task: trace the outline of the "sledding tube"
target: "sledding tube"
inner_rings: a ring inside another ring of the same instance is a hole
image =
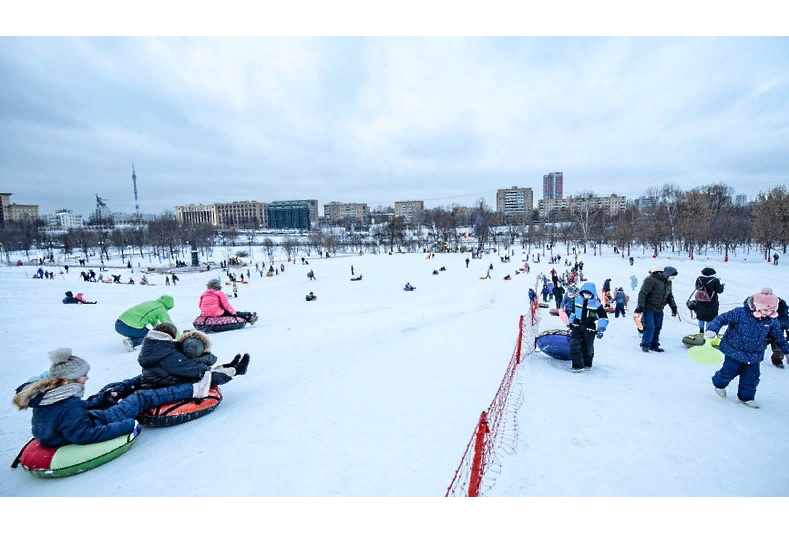
[[[247,321],[240,317],[230,316],[208,317],[200,315],[193,321],[193,326],[198,330],[205,333],[214,333],[227,331],[241,329],[247,324]]]
[[[559,309],[554,308],[549,310],[549,314],[553,316],[559,316]]]
[[[74,475],[97,467],[106,463],[128,451],[137,440],[135,436],[130,434],[106,441],[83,445],[72,444],[52,448],[43,446],[35,439],[31,439],[25,446],[19,456],[19,464],[28,472],[34,476],[42,478],[56,478]]]
[[[220,389],[215,386],[210,389],[209,394],[205,398],[199,399],[194,398],[180,401],[151,408],[141,413],[136,417],[141,424],[153,427],[165,427],[177,425],[197,419],[213,412],[222,400],[222,395]]]
[[[571,360],[569,352],[570,342],[570,331],[565,329],[552,329],[541,332],[536,338],[536,345],[538,349],[547,355],[562,360]]]

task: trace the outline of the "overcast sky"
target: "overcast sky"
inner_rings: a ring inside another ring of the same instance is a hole
[[[0,38],[0,192],[13,192],[13,202],[39,204],[42,215],[64,206],[87,216],[99,193],[114,211],[134,211],[131,165],[136,166],[141,211],[155,213],[189,203],[249,200],[267,201],[316,198],[322,206],[331,201],[391,204],[396,200],[425,199],[428,206],[472,203],[480,197],[495,206],[495,189],[516,185],[534,188],[535,203],[542,195],[542,174],[563,170],[566,195],[588,188],[602,194],[640,195],[652,183],[674,182],[686,188],[722,180],[748,195],[789,180],[789,38],[403,38],[187,38]]]

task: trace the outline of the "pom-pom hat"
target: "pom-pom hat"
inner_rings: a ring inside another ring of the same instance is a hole
[[[87,375],[90,369],[88,362],[83,359],[72,354],[71,348],[58,348],[48,353],[52,362],[49,372],[51,376],[66,379],[75,379]]]
[[[777,317],[778,298],[769,287],[765,287],[760,292],[753,295],[752,299],[755,312],[755,315],[767,317]]]

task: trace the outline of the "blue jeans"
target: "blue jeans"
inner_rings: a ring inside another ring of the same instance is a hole
[[[726,356],[720,370],[716,372],[712,378],[712,382],[716,388],[725,388],[735,377],[739,375],[739,381],[737,397],[743,401],[749,401],[754,399],[757,386],[760,380],[760,363],[750,364],[744,363]]]
[[[643,311],[642,321],[643,329],[643,335],[640,345],[649,349],[654,349],[659,347],[659,336],[662,326],[664,313],[645,308]]]
[[[115,327],[116,332],[125,337],[129,338],[133,346],[139,346],[143,341],[149,330],[145,328],[140,329],[131,327],[119,320],[116,320]]]
[[[708,322],[702,320],[698,320],[699,329],[703,332],[706,328],[706,324],[707,326]]]

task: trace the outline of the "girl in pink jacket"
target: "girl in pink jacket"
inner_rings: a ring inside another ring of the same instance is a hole
[[[227,297],[221,289],[221,281],[216,278],[211,280],[207,284],[207,289],[201,296],[199,302],[199,307],[201,312],[201,316],[209,317],[230,316],[234,316],[242,318],[250,323],[256,322],[258,318],[256,312],[238,312],[231,306]]]

